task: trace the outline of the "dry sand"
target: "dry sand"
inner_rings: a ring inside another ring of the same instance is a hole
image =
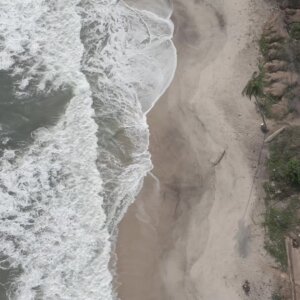
[[[241,91],[254,70],[258,53],[255,39],[268,12],[266,4],[256,0],[174,0],[175,44],[178,51],[178,68],[172,85],[148,116],[151,135],[150,146],[154,168],[153,173],[159,180],[149,175],[137,200],[130,208],[121,224],[117,246],[119,286],[118,291],[121,300],[205,300],[270,299],[271,274],[268,259],[263,249],[263,235],[261,227],[252,222],[258,222],[262,203],[256,188],[251,189],[263,136],[259,128],[260,121],[253,104],[241,96]],[[244,296],[241,286],[246,278],[251,282],[251,293],[249,297]]]

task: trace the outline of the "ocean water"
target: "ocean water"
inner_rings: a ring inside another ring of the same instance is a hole
[[[143,178],[152,168],[148,146],[149,136],[146,115],[171,82],[176,66],[176,52],[172,43],[173,25],[170,19],[172,8],[168,0],[139,1],[93,0],[0,0],[0,299],[33,300],[62,300],[116,299],[113,283],[112,246],[116,237],[117,226],[142,185]]]

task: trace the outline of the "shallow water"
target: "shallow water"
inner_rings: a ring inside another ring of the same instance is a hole
[[[55,91],[47,95],[39,94],[30,94],[26,97],[22,97],[21,100],[15,97],[13,84],[14,82],[9,73],[2,71],[0,74],[0,112],[1,128],[0,135],[2,143],[0,147],[3,150],[8,148],[21,150],[23,148],[29,145],[29,143],[33,141],[31,134],[33,131],[41,127],[53,126],[65,111],[67,105],[72,97],[72,93],[70,89],[60,90]]]
[[[168,2],[158,1],[153,3],[153,9],[145,2],[145,10],[130,7],[122,1],[94,0],[25,0],[0,0],[0,221],[0,299],[100,299],[107,300],[116,298],[112,283],[114,270],[109,267],[111,256],[111,244],[115,237],[116,226],[134,199],[142,184],[143,178],[152,167],[148,147],[148,128],[145,116],[172,80],[176,64],[176,53],[171,41],[173,26],[169,19],[170,9]]]

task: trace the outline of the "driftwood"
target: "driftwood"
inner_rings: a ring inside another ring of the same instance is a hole
[[[265,142],[268,143],[269,143],[275,139],[279,134],[285,130],[286,126],[285,126],[281,127],[281,128],[277,130],[266,138]]]
[[[223,151],[216,161],[214,163],[213,161],[213,166],[216,166],[221,162],[225,155],[226,151],[227,150],[223,150]]]
[[[291,250],[290,240],[287,236],[287,238],[285,238],[285,244],[287,255],[288,267],[288,271],[290,283],[292,300],[297,300],[296,290],[295,285],[295,281],[293,269],[292,257]]]

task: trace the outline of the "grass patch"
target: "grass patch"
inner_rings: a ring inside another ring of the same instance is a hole
[[[264,57],[268,54],[270,44],[269,43],[266,39],[264,35],[263,34],[259,41],[259,47],[260,51]]]
[[[294,185],[299,186],[300,184],[300,160],[296,158],[293,158],[289,160],[287,166],[287,178],[290,183]]]
[[[300,190],[300,127],[298,126],[288,129],[282,134],[271,144],[270,149],[270,158],[268,162],[268,167],[270,174],[270,179],[275,182],[280,186],[284,186],[289,190]]]
[[[289,30],[289,34],[291,38],[296,40],[300,40],[300,23],[292,23]]]
[[[274,196],[276,193],[276,187],[274,183],[269,182],[265,182],[263,185],[264,190],[266,195],[265,197],[265,201],[268,203],[272,200],[274,200]]]
[[[275,300],[284,300],[284,298],[278,293],[273,293],[272,296],[272,298],[270,299]]]
[[[300,221],[297,215],[297,209],[299,209],[299,201],[297,197],[293,197],[288,200],[288,205],[284,208],[277,208],[269,206],[266,213],[265,220],[265,224],[268,234],[268,239],[265,244],[266,250],[272,255],[282,268],[285,271],[287,267],[287,256],[285,246],[285,238],[289,232],[293,232],[300,223]]]
[[[267,238],[265,244],[265,248],[275,259],[284,271],[287,267],[287,256],[285,246],[285,237],[292,232],[296,233],[299,230],[300,220],[298,212],[300,207],[299,195],[300,187],[300,127],[296,126],[287,129],[273,141],[270,147],[270,156],[267,164],[269,173],[270,181],[264,184],[264,188],[266,193],[266,211],[264,224],[267,231]]]
[[[264,114],[267,118],[273,118],[272,109],[271,111],[272,106],[280,101],[281,100],[271,95],[264,95],[258,99],[258,104],[259,102],[260,107]]]

